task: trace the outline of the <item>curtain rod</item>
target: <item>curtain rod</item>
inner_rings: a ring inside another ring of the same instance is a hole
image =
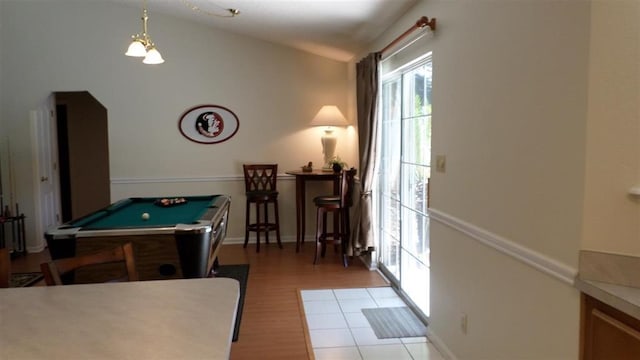
[[[392,41],[379,52],[384,53],[397,44],[414,31],[418,29],[423,29],[428,26],[432,30],[430,31],[435,31],[436,27],[436,19],[434,18],[429,19],[428,17],[422,16],[414,25],[402,34]]]

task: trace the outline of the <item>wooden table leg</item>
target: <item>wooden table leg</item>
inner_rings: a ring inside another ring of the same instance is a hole
[[[334,237],[333,235],[334,240],[337,240],[338,235],[340,232],[340,227],[339,212],[334,210],[333,215],[333,231]],[[341,180],[339,175],[337,178],[333,180],[333,195],[337,195],[336,196],[340,194],[340,187],[341,185],[340,180]]]
[[[305,240],[306,208],[306,180],[303,178],[301,178],[300,187],[301,191],[300,198],[300,241],[303,245]]]
[[[304,209],[304,180],[302,180],[300,176],[296,176],[296,252],[299,252],[301,243],[303,240],[304,234],[300,232],[304,222],[304,212],[300,209]]]

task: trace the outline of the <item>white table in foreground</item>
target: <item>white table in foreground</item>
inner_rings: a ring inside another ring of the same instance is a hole
[[[228,359],[239,297],[239,285],[236,280],[223,278],[188,279],[77,285],[0,289],[0,359]]]

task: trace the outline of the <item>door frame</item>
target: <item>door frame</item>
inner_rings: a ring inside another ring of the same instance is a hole
[[[44,234],[48,226],[60,225],[60,194],[58,160],[58,151],[55,110],[55,96],[52,92],[43,104],[35,110],[30,110],[29,114],[31,134],[32,162],[34,201],[35,210],[34,214],[35,234]],[[46,246],[43,236],[35,235],[36,242],[28,252],[36,252],[43,250]]]

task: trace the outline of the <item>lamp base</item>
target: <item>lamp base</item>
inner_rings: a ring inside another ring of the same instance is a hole
[[[324,157],[324,162],[323,169],[328,168],[330,171],[332,166],[331,161],[334,160],[337,141],[336,137],[333,134],[333,130],[331,127],[327,127],[321,139],[322,148]]]

